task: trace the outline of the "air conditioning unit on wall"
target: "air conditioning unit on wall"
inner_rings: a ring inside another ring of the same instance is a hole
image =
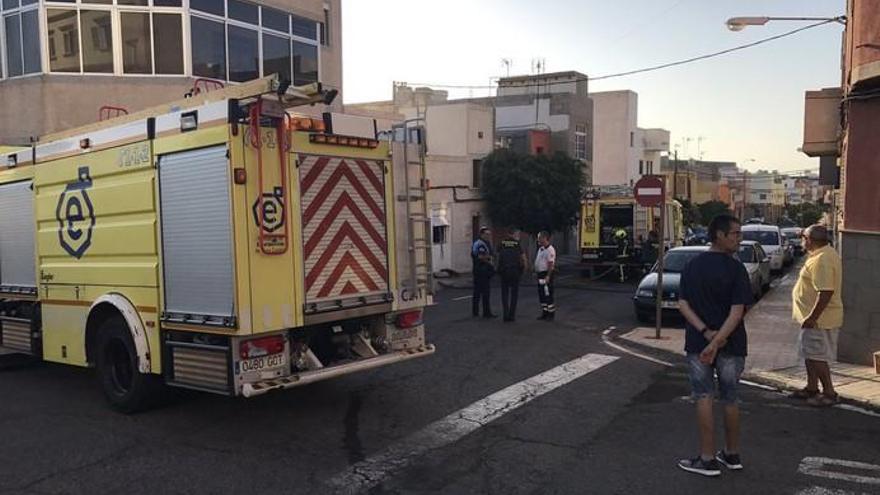
[[[828,156],[839,157],[839,141],[841,133],[840,120],[840,107],[842,99],[842,92],[840,88],[826,88],[816,91],[807,91],[805,95],[804,134],[802,152],[811,157]]]

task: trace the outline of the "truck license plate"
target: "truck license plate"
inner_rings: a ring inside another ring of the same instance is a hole
[[[662,301],[661,303],[661,307],[663,308],[670,309],[678,309],[679,305],[678,301]]]
[[[285,353],[280,353],[248,359],[241,361],[241,372],[256,372],[281,367],[287,365],[287,357]]]
[[[416,327],[412,327],[413,328],[397,329],[393,330],[390,335],[390,340],[395,343],[397,342],[406,341],[418,337],[418,330]]]

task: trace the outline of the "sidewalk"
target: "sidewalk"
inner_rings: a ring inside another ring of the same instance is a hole
[[[749,351],[744,378],[789,390],[804,388],[806,382],[806,373],[802,361],[798,360],[796,344],[799,327],[791,318],[791,291],[797,279],[797,266],[779,280],[777,285],[754,306],[746,316],[746,324],[749,340]],[[847,401],[880,410],[880,377],[872,367],[840,363],[833,363],[832,368],[833,381],[838,394]],[[625,340],[642,346],[646,346],[684,356],[684,330],[680,328],[664,328],[662,332],[663,340],[654,340],[654,328],[641,327],[619,337]]]

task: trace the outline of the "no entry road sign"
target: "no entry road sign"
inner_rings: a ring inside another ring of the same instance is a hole
[[[643,176],[634,186],[634,196],[639,205],[646,207],[656,207],[663,203],[665,195],[664,181],[659,176]]]

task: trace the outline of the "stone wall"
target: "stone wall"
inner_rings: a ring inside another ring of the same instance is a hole
[[[868,365],[872,364],[872,353],[880,350],[880,235],[860,234],[843,231],[840,249],[843,266],[843,302],[845,311],[844,326],[840,336],[838,357],[840,361]]]

